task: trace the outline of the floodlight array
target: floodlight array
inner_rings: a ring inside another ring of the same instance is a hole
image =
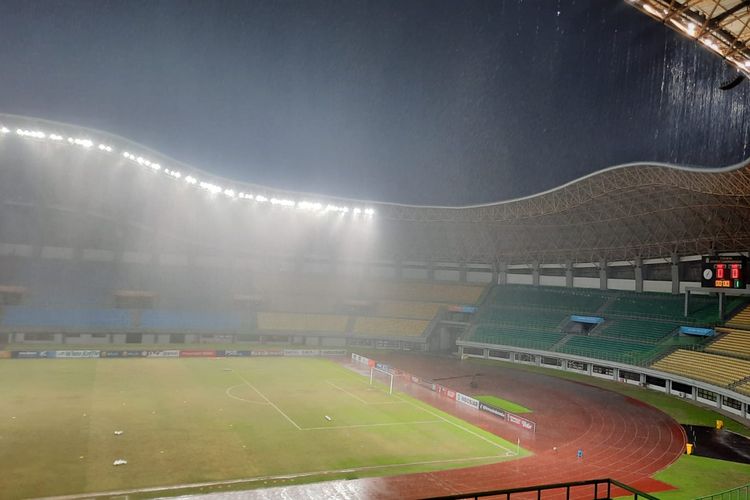
[[[163,167],[160,163],[143,156],[124,150],[119,153],[126,161],[148,169],[153,172],[162,174],[173,180],[178,180],[209,193],[213,196],[222,196],[226,198],[251,201],[257,204],[268,204],[276,207],[323,215],[332,213],[342,215],[350,214],[354,217],[373,217],[376,211],[372,208],[352,207],[319,201],[305,200],[296,200],[275,196],[270,193],[253,194],[242,191],[230,186],[222,186],[215,183],[200,179],[193,175],[186,175],[178,170]],[[70,145],[107,154],[116,152],[114,147],[103,143],[96,143],[88,138],[67,136],[36,130],[18,128],[14,130],[17,137]],[[0,138],[12,134],[12,130],[4,126],[0,126]]]

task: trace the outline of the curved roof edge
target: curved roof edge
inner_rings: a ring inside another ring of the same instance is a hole
[[[416,209],[423,208],[429,209],[456,210],[486,208],[523,201],[545,196],[564,189],[583,181],[613,171],[631,168],[665,168],[687,172],[717,174],[734,171],[750,166],[750,158],[729,166],[719,167],[708,167],[681,165],[671,163],[642,161],[625,163],[604,168],[574,179],[555,187],[529,195],[493,202],[456,206],[432,205],[421,205],[358,199],[330,195],[277,188],[229,178],[207,171],[171,157],[142,144],[110,132],[47,119],[7,113],[0,113],[0,126],[14,127],[27,126],[32,123],[71,129],[111,139],[129,145],[181,167],[192,173],[198,174],[213,181],[229,183],[231,187],[243,187],[275,193],[286,196],[318,198],[325,200],[372,205],[399,207]],[[54,132],[47,129],[46,133]]]

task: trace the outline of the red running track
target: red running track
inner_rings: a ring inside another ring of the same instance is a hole
[[[511,366],[493,366],[449,359],[401,353],[384,353],[377,359],[426,379],[464,377],[440,381],[444,385],[469,395],[495,395],[533,409],[529,416],[538,426],[535,434],[437,394],[414,384],[399,388],[432,405],[513,442],[520,438],[522,447],[534,452],[533,456],[496,464],[443,471],[347,481],[335,481],[244,492],[243,498],[416,498],[468,492],[610,477],[647,492],[666,491],[673,487],[650,478],[653,474],[674,462],[684,451],[685,437],[680,425],[663,412],[629,397],[593,386],[545,375],[515,369]],[[478,371],[482,373],[476,389],[469,387],[471,376]],[[593,486],[590,491],[578,490],[574,498],[593,498]],[[578,461],[576,453],[579,448],[584,449],[584,458]],[[553,494],[544,494],[543,498],[561,498]]]

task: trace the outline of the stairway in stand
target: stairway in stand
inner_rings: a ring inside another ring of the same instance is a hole
[[[734,328],[746,330],[750,330],[750,303],[744,307],[729,320],[726,325]]]

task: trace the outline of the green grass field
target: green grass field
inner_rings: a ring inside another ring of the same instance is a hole
[[[532,412],[533,411],[519,404],[495,396],[487,395],[482,395],[480,396],[475,396],[475,398],[482,402],[500,409],[502,409],[515,414],[523,414]]]
[[[2,498],[20,498],[247,479],[233,488],[263,487],[280,483],[394,474],[461,467],[515,459],[516,446],[401,393],[387,394],[382,386],[369,386],[366,378],[333,362],[321,359],[279,358],[232,358],[216,359],[3,360],[0,364],[0,487]],[[118,468],[111,464],[120,457],[129,463]]]
[[[668,468],[658,473],[654,477],[659,480],[680,487],[675,491],[658,493],[661,500],[682,500],[720,492],[735,486],[746,484],[750,481],[750,465],[718,460],[702,457],[684,455]]]

